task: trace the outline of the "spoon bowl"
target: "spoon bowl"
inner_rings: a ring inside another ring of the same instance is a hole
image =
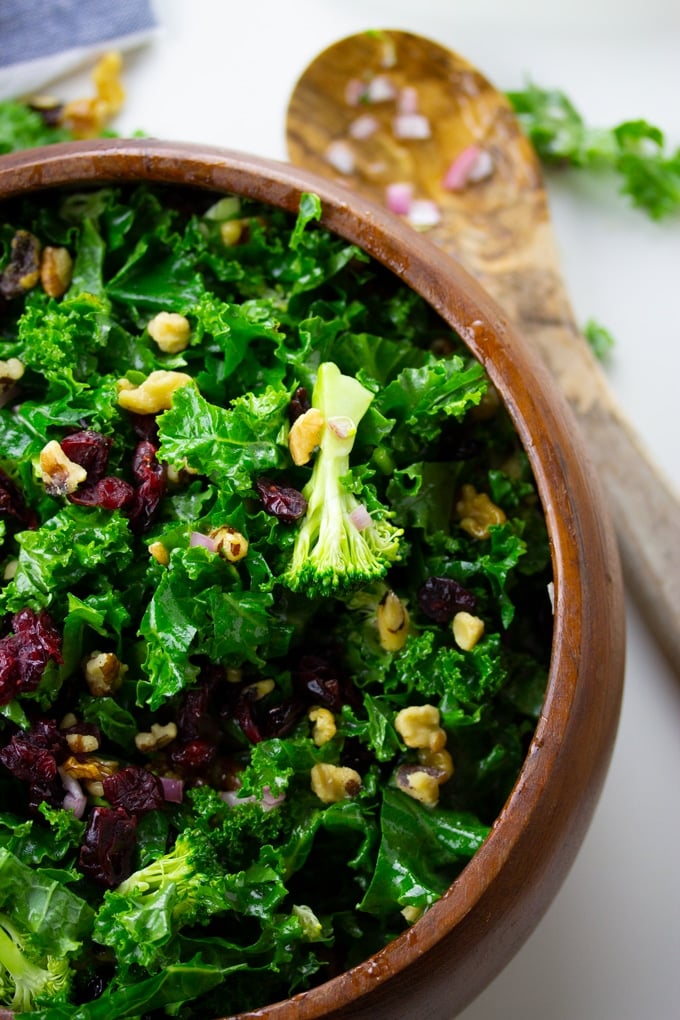
[[[292,162],[328,177],[384,205],[389,188],[407,185],[414,200],[428,202],[437,219],[427,231],[430,240],[466,267],[501,306],[526,342],[537,351],[573,410],[602,483],[615,526],[627,585],[673,669],[680,670],[680,502],[641,444],[615,400],[605,376],[575,322],[559,266],[548,201],[539,162],[506,97],[466,60],[435,42],[405,31],[385,31],[354,34],[325,49],[305,70],[292,93],[287,114],[288,151]],[[486,173],[453,189],[445,183],[453,164],[473,148],[484,154]]]

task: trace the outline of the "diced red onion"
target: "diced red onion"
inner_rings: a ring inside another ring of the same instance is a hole
[[[354,171],[355,165],[355,160],[353,151],[350,145],[343,140],[338,139],[331,142],[327,147],[325,153],[325,158],[330,165],[341,174],[348,175]]]
[[[429,120],[425,115],[418,113],[401,113],[394,117],[392,127],[394,136],[398,139],[403,140],[423,140],[428,139],[431,135],[431,129]]]
[[[84,813],[87,802],[87,798],[82,789],[80,783],[61,768],[60,767],[59,773],[66,792],[62,805],[65,810],[71,810],[76,818],[81,819]]]
[[[360,102],[366,91],[366,86],[364,82],[356,78],[348,79],[345,89],[345,100],[348,106],[357,106]]]
[[[349,518],[352,523],[359,531],[363,531],[372,524],[372,518],[365,505],[362,504],[357,507],[349,514]]]
[[[441,219],[441,212],[438,205],[434,201],[427,199],[418,199],[411,202],[407,217],[409,223],[417,229],[428,229],[440,223]]]
[[[363,114],[355,119],[349,126],[348,132],[351,137],[357,140],[365,140],[372,136],[380,127],[378,120],[373,116],[369,114]]]
[[[183,799],[183,780],[166,777],[160,777],[163,790],[163,795],[166,802],[173,803],[182,803]]]
[[[238,790],[229,790],[227,791],[220,791],[220,796],[229,807],[233,808],[239,804],[251,803],[255,803],[257,799],[253,796],[240,798]]]
[[[230,808],[234,808],[240,805],[250,803],[258,803],[263,810],[268,811],[278,807],[285,799],[285,793],[278,795],[272,794],[269,787],[263,787],[263,793],[262,800],[258,801],[254,796],[240,797],[238,790],[220,791],[220,796]]]
[[[190,537],[190,547],[195,547],[199,546],[207,549],[212,552],[215,552],[217,548],[214,540],[207,535],[196,531],[192,531]]]
[[[281,805],[286,800],[285,793],[275,794],[272,792],[268,786],[264,786],[263,789],[262,805],[265,810],[271,810]]]
[[[470,182],[476,182],[487,179],[492,175],[494,168],[493,160],[491,154],[486,150],[481,150],[478,157],[469,174],[468,178]]]
[[[491,175],[493,171],[493,162],[489,153],[473,143],[463,150],[450,165],[444,177],[442,185],[446,190],[455,191],[461,191],[470,183],[479,181]]]
[[[386,102],[394,100],[398,94],[395,85],[387,75],[376,75],[368,84],[365,93],[366,98],[369,102],[374,103]]]
[[[336,416],[328,419],[327,424],[328,428],[340,439],[345,439],[354,434],[356,426],[353,420],[346,416]]]
[[[414,114],[418,112],[419,102],[417,89],[413,86],[405,86],[400,91],[398,96],[397,105],[398,113],[403,115],[410,114]]]
[[[395,182],[387,186],[385,194],[386,204],[387,208],[392,212],[398,215],[407,215],[409,211],[413,198],[413,187],[411,183],[407,182]]]

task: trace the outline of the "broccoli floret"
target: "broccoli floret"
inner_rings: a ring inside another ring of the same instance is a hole
[[[72,978],[72,973],[68,961],[48,956],[42,957],[35,953],[30,936],[21,934],[4,914],[0,914],[0,1002],[10,1007],[17,1013],[30,1013],[41,1001],[53,1003],[66,1001]]]
[[[94,935],[96,940],[115,949],[119,959],[126,963],[140,963],[148,967],[167,961],[172,955],[167,946],[181,927],[197,923],[207,923],[212,915],[225,909],[224,874],[211,844],[204,834],[195,830],[184,830],[178,837],[172,850],[131,875],[116,889],[107,892],[95,920]]]
[[[343,374],[333,362],[320,364],[312,397],[312,406],[321,412],[324,423],[318,452],[310,479],[302,491],[308,505],[294,545],[291,562],[282,580],[289,588],[313,594],[331,595],[345,592],[358,583],[367,583],[383,576],[400,551],[399,540],[403,532],[391,524],[380,509],[366,526],[356,516],[362,514],[361,503],[343,482],[350,469],[349,458],[355,439],[358,424],[370,406],[374,395],[354,378]]]

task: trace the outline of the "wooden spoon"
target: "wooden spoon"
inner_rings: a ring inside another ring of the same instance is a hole
[[[379,31],[349,36],[323,51],[304,72],[293,91],[287,114],[288,153],[292,162],[336,180],[384,205],[387,185],[409,181],[414,198],[434,202],[441,221],[429,229],[429,237],[479,279],[528,342],[538,350],[574,411],[604,488],[618,538],[626,584],[673,668],[680,671],[680,504],[616,404],[605,377],[576,324],[560,273],[544,184],[537,156],[522,130],[506,98],[463,58],[430,40],[402,31]],[[489,175],[454,192],[443,187],[444,176],[457,156],[473,144],[483,151]],[[426,139],[395,138],[394,121],[401,106],[413,110],[414,100],[431,134]],[[393,87],[396,97],[379,100]]]

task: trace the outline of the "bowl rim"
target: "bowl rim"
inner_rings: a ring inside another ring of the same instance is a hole
[[[554,636],[545,702],[519,776],[487,839],[444,895],[415,924],[368,960],[312,989],[240,1016],[291,1020],[340,1015],[365,1003],[367,1016],[377,1014],[369,1002],[378,985],[387,985],[426,952],[437,951],[440,957],[460,961],[468,977],[468,990],[450,998],[448,1008],[462,1008],[503,968],[541,918],[566,875],[587,830],[609,765],[619,716],[624,662],[623,588],[617,547],[599,486],[570,411],[544,366],[523,342],[497,305],[457,261],[385,210],[326,179],[278,161],[215,147],[145,138],[62,143],[0,157],[0,201],[39,190],[146,181],[240,194],[295,212],[302,192],[314,192],[322,199],[321,224],[367,251],[417,292],[455,329],[485,368],[507,408],[531,464],[548,526],[554,577]],[[577,805],[566,802],[572,758],[582,741],[587,745],[577,778],[583,795]],[[465,941],[473,936],[489,948],[495,935],[494,962],[480,963]],[[536,858],[532,847],[549,822],[554,829],[544,840],[544,858]],[[519,908],[523,885],[532,882],[528,910]],[[500,912],[488,917],[491,902]]]

